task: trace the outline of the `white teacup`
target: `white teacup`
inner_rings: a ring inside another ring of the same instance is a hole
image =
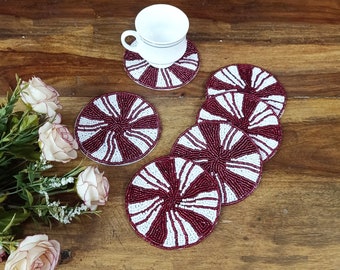
[[[189,27],[189,20],[185,13],[176,7],[166,4],[155,4],[145,8],[138,13],[135,22],[136,31],[132,30],[127,30],[122,33],[121,38],[121,43],[126,49],[137,53],[154,67],[159,68],[165,68],[170,66],[184,55],[187,47],[187,41],[186,37]],[[136,39],[131,45],[126,42],[127,36],[131,36]]]

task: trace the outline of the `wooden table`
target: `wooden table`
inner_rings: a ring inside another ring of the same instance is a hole
[[[0,87],[2,97],[9,88],[15,86],[15,73],[26,80],[35,75],[56,88],[61,94],[63,121],[72,131],[79,110],[93,97],[113,91],[129,91],[140,95],[156,106],[160,116],[163,130],[159,143],[149,155],[135,164],[117,167],[99,166],[110,180],[111,187],[109,202],[102,210],[101,217],[86,218],[67,226],[58,225],[53,228],[26,226],[24,234],[45,233],[59,241],[64,249],[71,249],[74,258],[66,264],[59,265],[59,269],[340,269],[340,67],[340,2],[336,0],[315,0],[297,1],[293,0],[215,1],[198,0],[192,1],[171,1],[188,15],[191,23],[188,38],[193,41],[200,53],[201,65],[197,77],[189,84],[177,90],[162,92],[150,90],[138,85],[129,78],[123,68],[124,49],[120,43],[120,33],[134,27],[134,17],[144,6],[161,1],[111,1],[107,0],[79,1],[17,1],[0,1]],[[125,211],[125,190],[131,178],[141,166],[160,156],[167,155],[178,135],[195,122],[195,116],[204,99],[205,83],[211,73],[220,68],[235,63],[249,63],[263,67],[274,74],[285,87],[287,94],[287,107],[281,120],[284,136],[279,151],[264,167],[262,180],[254,194],[239,204],[222,208],[220,219],[212,234],[198,245],[183,250],[165,251],[152,246],[136,235],[129,224]],[[65,170],[74,166],[85,158],[80,151],[78,160],[57,168]],[[85,159],[84,164],[95,165],[92,161]]]

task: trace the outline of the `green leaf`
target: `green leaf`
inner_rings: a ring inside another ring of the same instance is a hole
[[[36,128],[39,124],[39,119],[38,115],[34,114],[35,115],[28,115],[24,116],[24,117],[21,123],[19,128],[19,132],[23,131],[27,129],[29,129]]]
[[[17,126],[20,121],[20,120],[22,116],[22,112],[16,112],[11,115],[10,123],[11,129],[14,129],[14,127],[16,131],[17,130]]]
[[[0,203],[4,202],[6,200],[7,196],[7,194],[2,194],[0,197]]]
[[[9,231],[12,226],[16,226],[19,225],[27,219],[30,215],[31,214],[27,211],[23,209],[17,209],[19,210],[0,211],[0,232],[5,233]]]
[[[26,199],[27,197],[27,201],[29,205],[29,206],[33,206],[32,205],[34,201],[34,200],[33,196],[29,190],[25,189],[26,197],[27,195]]]
[[[6,114],[6,109],[4,108],[0,108],[0,133],[2,133],[6,131],[6,127],[8,118]]]
[[[6,115],[6,109],[4,107],[0,107],[0,118],[7,116]]]
[[[33,144],[27,144],[25,145],[12,145],[8,150],[11,154],[17,158],[20,158],[24,160],[35,161],[40,159],[40,155],[41,155],[39,151],[37,151],[37,145]]]

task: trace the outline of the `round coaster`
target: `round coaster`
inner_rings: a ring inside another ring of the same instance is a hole
[[[219,184],[221,193],[222,205],[228,205],[238,203],[250,195],[257,187],[262,175],[262,161],[257,147],[245,132],[227,122],[222,122],[206,121],[193,126],[181,134],[173,146],[171,151],[171,155],[189,159],[200,165],[216,179],[217,179]]]
[[[113,92],[96,97],[88,104],[84,107],[78,116],[75,125],[75,137],[83,153],[91,159],[102,164],[109,165],[126,165],[138,161],[149,153],[155,147],[160,135],[160,120],[155,108],[141,97],[132,93],[122,92]]]
[[[207,98],[200,110],[197,117],[197,122],[208,121],[206,120],[221,121],[226,121],[238,127],[247,133],[253,141],[258,147],[262,160],[266,161],[272,157],[277,151],[282,139],[282,132],[278,117],[271,108],[271,107],[255,96],[248,93],[230,92]]]
[[[131,224],[135,231],[143,238],[150,243],[160,248],[167,249],[174,249],[183,248],[197,244],[210,234],[217,222],[220,213],[221,201],[219,190],[219,186],[216,180],[212,177],[198,165],[189,160],[178,157],[170,157],[169,156],[159,158],[145,166],[133,177],[127,189],[126,196],[126,207],[128,216]]]
[[[124,57],[124,68],[130,78],[138,84],[150,89],[157,90],[173,90],[181,87],[192,81],[198,73],[199,65],[199,55],[197,50],[193,43],[188,40],[187,49],[183,57],[167,68],[156,68],[152,66],[137,53],[126,50]]]
[[[286,93],[282,84],[271,74],[262,68],[249,64],[238,64],[224,67],[215,72],[208,80],[206,84],[207,92],[208,96],[216,95],[230,91],[236,91],[246,93],[253,94],[260,98],[261,100],[269,105],[280,118],[283,113],[286,101]]]

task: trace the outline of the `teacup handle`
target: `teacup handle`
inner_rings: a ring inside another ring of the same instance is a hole
[[[137,52],[138,54],[138,46],[139,36],[137,32],[133,30],[125,30],[121,35],[121,42],[124,47],[125,48],[130,51]],[[133,36],[136,40],[136,41],[133,46],[127,43],[126,40],[126,38],[129,36]]]

